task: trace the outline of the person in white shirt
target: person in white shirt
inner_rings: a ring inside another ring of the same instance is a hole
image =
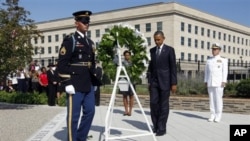
[[[225,86],[227,82],[228,70],[228,61],[227,59],[220,56],[221,47],[220,47],[219,43],[216,43],[212,45],[212,51],[213,57],[209,58],[206,63],[205,70],[205,74],[204,81],[208,91],[209,97],[210,110],[211,114],[210,118],[207,120],[210,122],[214,121],[215,122],[220,122],[222,116],[223,104],[223,91]]]

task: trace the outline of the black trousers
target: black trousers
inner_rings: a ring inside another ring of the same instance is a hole
[[[97,88],[95,92],[95,105],[98,106],[100,105],[100,87],[98,85]]]
[[[155,81],[151,84],[150,89],[150,104],[151,118],[154,128],[155,131],[158,132],[166,132],[166,126],[169,114],[169,102],[170,90],[161,90],[159,86],[157,81]]]
[[[57,85],[49,84],[48,87],[48,105],[51,106],[55,106],[56,102],[56,97],[57,89]]]

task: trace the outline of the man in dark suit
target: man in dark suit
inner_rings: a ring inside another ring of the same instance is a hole
[[[94,116],[95,112],[95,104],[94,85],[93,79],[95,79],[94,73],[95,67],[95,55],[91,40],[86,35],[89,27],[91,11],[79,11],[72,14],[75,18],[75,23],[76,31],[73,35],[65,37],[61,46],[59,53],[59,57],[57,66],[59,75],[62,79],[61,81],[65,86],[65,90],[67,94],[67,125],[68,141],[86,141]],[[80,119],[80,125],[77,124]],[[80,117],[81,113],[83,115]]]
[[[51,63],[46,67],[49,67],[49,70],[47,71],[48,85],[48,105],[50,106],[54,106],[56,105],[55,100],[56,102],[57,85],[58,78],[56,73],[55,70],[55,65]]]
[[[161,136],[165,134],[166,134],[166,126],[168,118],[169,112],[169,101],[170,91],[172,91],[172,93],[176,93],[177,77],[176,64],[176,60],[174,48],[167,45],[163,43],[165,39],[164,34],[162,31],[156,31],[154,34],[154,38],[156,46],[151,49],[150,48],[150,53],[151,59],[148,70],[149,92],[150,90],[150,104],[151,118],[153,125],[153,132],[156,133],[156,136]]]

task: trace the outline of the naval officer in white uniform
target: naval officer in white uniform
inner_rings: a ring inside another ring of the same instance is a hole
[[[208,92],[209,96],[209,100],[211,116],[208,120],[210,122],[214,121],[215,122],[220,122],[222,116],[223,104],[223,91],[227,81],[228,71],[228,63],[227,59],[220,56],[221,47],[220,47],[219,43],[216,43],[212,45],[212,51],[213,57],[209,58],[206,63],[205,70],[205,74],[204,81],[207,87]]]

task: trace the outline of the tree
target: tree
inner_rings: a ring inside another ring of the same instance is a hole
[[[39,31],[37,30],[33,20],[28,18],[28,15],[30,15],[30,12],[25,10],[24,8],[18,5],[19,1],[20,0],[6,0],[5,3],[1,3],[3,7],[0,8],[0,79],[4,79],[8,74],[14,71],[19,67],[25,67],[26,63],[31,61],[33,53],[33,47],[31,43],[31,39],[34,38],[38,38],[40,35]]]
[[[110,28],[109,32],[105,33],[102,38],[97,49],[97,59],[101,61],[103,66],[104,74],[108,76],[110,79],[114,80],[116,75],[117,67],[115,63],[114,64],[115,56],[115,51],[114,51],[117,45],[117,40],[119,41],[119,45],[123,48],[125,48],[131,52],[132,54],[131,59],[132,63],[132,67],[126,67],[127,72],[129,76],[133,83],[137,84],[141,82],[140,78],[141,74],[145,71],[146,67],[145,65],[145,61],[148,61],[146,47],[147,49],[147,41],[143,34],[138,31],[131,26],[130,25],[118,24]],[[116,33],[119,33],[118,37],[117,37]]]

